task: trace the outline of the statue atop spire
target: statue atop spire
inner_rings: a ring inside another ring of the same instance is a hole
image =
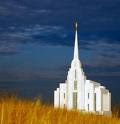
[[[75,22],[75,30],[76,28],[75,33],[75,39],[74,52],[74,59],[79,59],[78,46],[78,39],[77,32],[78,24],[79,23]]]

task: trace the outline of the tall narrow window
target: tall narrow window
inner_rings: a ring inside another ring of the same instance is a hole
[[[77,92],[73,92],[73,108],[76,109],[77,109]]]
[[[77,81],[75,79],[74,84],[74,90],[77,90]]]
[[[76,78],[76,69],[75,71],[75,80]]]
[[[94,93],[94,109],[96,112],[96,93]]]
[[[89,92],[88,94],[88,100],[89,98]]]
[[[89,103],[88,105],[88,112],[89,110]]]
[[[64,94],[64,100],[65,98],[65,92]]]

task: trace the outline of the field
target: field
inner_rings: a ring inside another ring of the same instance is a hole
[[[113,108],[113,113],[112,117],[108,117],[104,116],[90,114],[78,112],[79,111],[73,111],[75,110],[68,111],[65,109],[54,109],[52,105],[49,105],[41,103],[39,99],[33,100],[29,100],[21,99],[14,97],[5,97],[0,99],[0,124],[120,124],[119,111],[120,110],[117,106]]]

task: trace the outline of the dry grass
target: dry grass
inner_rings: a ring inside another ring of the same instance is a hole
[[[115,112],[115,108],[114,110],[115,114],[113,114],[113,117],[109,117],[101,116],[90,114],[81,113],[77,111],[68,111],[65,109],[55,109],[50,105],[44,105],[38,100],[33,101],[27,100],[21,100],[14,97],[9,97],[11,98],[1,98],[0,101],[0,124],[120,124],[120,120],[118,116],[118,112]]]

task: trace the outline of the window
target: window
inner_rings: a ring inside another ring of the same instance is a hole
[[[88,105],[88,112],[89,110],[89,103]]]
[[[76,78],[76,69],[75,71],[75,80]]]
[[[64,94],[64,100],[65,98],[65,92]]]
[[[88,98],[89,100],[89,95],[90,95],[88,92]]]
[[[96,112],[96,93],[94,93],[94,109]]]
[[[74,90],[77,90],[77,81],[75,79],[74,84]]]
[[[77,92],[73,92],[73,108],[76,109],[77,109]]]

